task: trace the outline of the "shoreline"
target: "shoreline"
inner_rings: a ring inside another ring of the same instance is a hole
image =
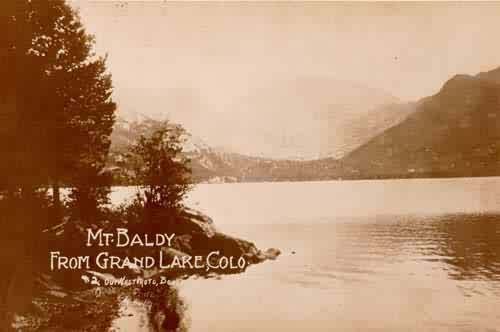
[[[177,307],[184,305],[177,294],[176,283],[183,279],[193,277],[212,278],[225,274],[244,273],[248,266],[277,258],[281,252],[277,249],[260,250],[251,242],[220,233],[216,229],[211,218],[195,210],[186,209],[181,220],[173,225],[164,224],[164,230],[177,235],[172,241],[172,247],[162,246],[155,248],[163,255],[182,261],[183,257],[193,255],[212,260],[208,255],[214,250],[224,255],[239,257],[245,257],[246,264],[233,269],[216,268],[209,270],[203,268],[183,269],[175,266],[170,269],[142,268],[130,263],[122,269],[98,269],[94,270],[84,269],[39,272],[35,282],[35,292],[29,310],[22,315],[11,315],[12,324],[11,329],[28,331],[42,329],[61,330],[72,329],[104,331],[128,322],[145,328],[176,325],[181,324],[182,314]],[[152,248],[129,247],[128,250],[141,255]],[[56,233],[46,232],[47,236],[51,235],[64,242],[64,232]],[[144,280],[142,282],[128,284],[126,280]],[[161,328],[167,331],[175,331],[175,329]]]

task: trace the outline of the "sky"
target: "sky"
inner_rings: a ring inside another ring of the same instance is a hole
[[[78,8],[87,31],[95,35],[97,54],[108,54],[108,67],[112,74],[115,87],[114,99],[118,102],[121,114],[142,114],[156,116],[167,116],[185,123],[186,127],[213,144],[222,144],[225,125],[220,115],[233,112],[238,99],[258,95],[259,88],[272,86],[297,77],[319,77],[342,82],[351,82],[382,91],[404,101],[410,101],[436,93],[446,80],[458,73],[473,74],[500,66],[500,44],[497,39],[500,28],[500,3],[392,3],[264,2],[177,2],[155,1],[141,2],[89,1],[73,0],[72,5]]]

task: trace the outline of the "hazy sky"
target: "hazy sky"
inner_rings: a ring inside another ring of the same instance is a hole
[[[197,117],[196,109],[203,109],[203,115],[228,112],[236,99],[244,96],[264,85],[268,86],[280,80],[303,76],[314,76],[354,82],[384,91],[404,100],[413,100],[436,92],[445,81],[456,73],[472,74],[500,66],[500,44],[497,39],[500,28],[500,3],[401,3],[397,4],[377,3],[313,3],[309,2],[239,3],[144,2],[72,1],[78,8],[88,31],[96,35],[98,53],[109,53],[108,63],[116,88],[115,98],[123,112],[138,112],[146,114],[176,113],[163,108],[172,108],[170,98]]]

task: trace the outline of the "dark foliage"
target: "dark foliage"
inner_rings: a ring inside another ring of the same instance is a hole
[[[144,208],[144,221],[161,221],[158,219],[173,219],[183,207],[183,198],[190,188],[190,170],[188,166],[189,161],[182,153],[182,143],[185,133],[184,129],[177,125],[173,125],[167,122],[161,122],[149,133],[142,134],[135,143],[131,145],[127,159],[127,163],[131,165],[133,181],[141,184],[135,200],[132,204],[132,208]]]

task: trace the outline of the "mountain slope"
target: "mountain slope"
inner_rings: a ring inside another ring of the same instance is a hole
[[[436,95],[422,99],[417,104],[414,112],[403,121],[374,138],[345,157],[342,161],[344,174],[349,177],[373,178],[378,177],[428,177],[451,176],[483,176],[500,174],[500,68],[489,72],[481,73],[475,76],[457,75],[445,83],[442,88]]]
[[[393,103],[380,106],[369,112],[355,118],[345,125],[346,128],[342,134],[339,140],[341,148],[339,150],[334,156],[338,156],[342,157],[364,144],[373,138],[406,119],[411,113],[415,111],[416,105],[415,103]]]
[[[371,133],[370,128],[351,134],[351,128],[362,126],[364,117],[371,116],[375,129],[381,126],[375,122],[386,117],[382,106],[397,103],[397,99],[390,94],[355,83],[337,80],[327,76],[297,76],[299,77],[281,78],[268,83],[263,82],[257,87],[249,88],[246,96],[236,98],[218,120],[224,130],[224,136],[219,144],[233,151],[243,154],[278,159],[314,159],[339,156],[356,146],[365,142],[379,132]]]
[[[183,149],[183,153],[190,159],[190,167],[192,171],[192,182],[231,182],[284,181],[313,180],[322,180],[331,178],[332,171],[336,170],[337,164],[335,160],[329,159],[309,161],[287,160],[276,160],[250,156],[218,150],[210,147],[200,139],[190,135],[186,135]],[[112,136],[112,143],[108,160],[108,169],[113,176],[115,185],[124,185],[131,184],[131,178],[132,170],[128,164],[126,156],[129,146],[137,140],[142,133],[148,133],[160,123],[155,120],[149,119],[139,122],[128,122],[120,118],[116,123]]]

